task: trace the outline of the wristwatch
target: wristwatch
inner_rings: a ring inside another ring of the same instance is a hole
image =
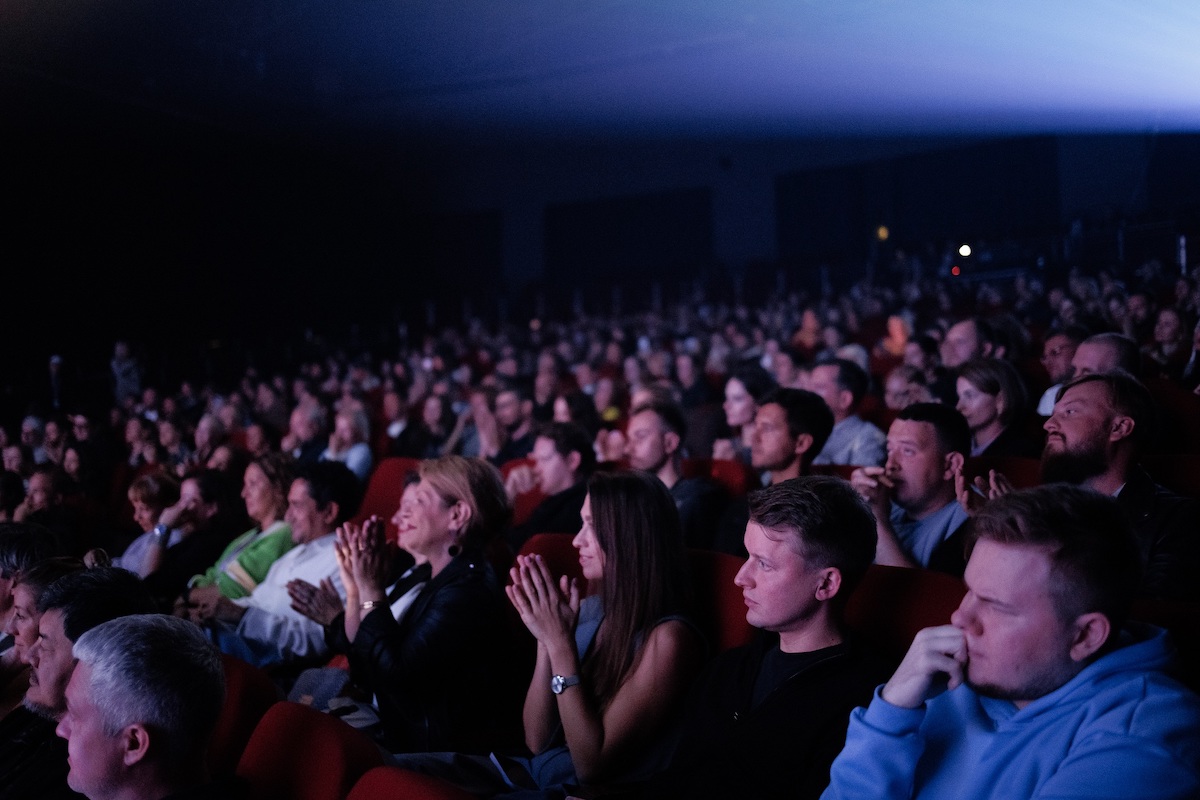
[[[557,695],[562,694],[565,689],[580,684],[580,679],[578,675],[566,677],[559,675],[553,675],[550,683],[552,692]]]
[[[170,533],[169,529],[166,525],[160,524],[156,524],[152,530],[152,538],[154,543],[166,546]]]

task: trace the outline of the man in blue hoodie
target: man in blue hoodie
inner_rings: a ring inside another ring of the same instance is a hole
[[[1200,798],[1200,698],[1166,675],[1173,653],[1163,630],[1125,621],[1139,584],[1138,549],[1114,500],[1092,491],[1058,484],[1015,492],[988,504],[975,518],[975,544],[964,575],[969,590],[948,625],[921,630],[894,676],[877,691],[869,707],[853,711],[844,752],[835,761],[824,798],[1079,798]]]

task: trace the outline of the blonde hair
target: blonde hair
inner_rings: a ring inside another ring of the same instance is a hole
[[[497,535],[510,522],[512,510],[499,469],[482,459],[450,455],[422,462],[419,471],[420,478],[431,486],[448,506],[460,501],[466,504],[470,511],[469,519],[463,533],[466,538],[479,542]]]

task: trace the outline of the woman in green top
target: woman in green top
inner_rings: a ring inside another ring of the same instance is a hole
[[[188,603],[195,603],[206,597],[214,602],[218,593],[232,600],[248,596],[265,576],[273,563],[293,546],[290,527],[284,520],[287,503],[287,493],[294,476],[295,466],[290,456],[271,452],[254,459],[246,468],[241,496],[245,502],[247,514],[256,526],[235,539],[225,550],[216,563],[203,574],[194,576],[189,583]]]

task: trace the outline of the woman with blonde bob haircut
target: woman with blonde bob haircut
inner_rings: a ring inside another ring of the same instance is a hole
[[[296,582],[288,587],[294,608],[325,626],[325,639],[331,650],[348,655],[352,682],[374,698],[379,719],[378,740],[393,753],[456,749],[482,751],[494,745],[496,731],[507,732],[496,721],[515,717],[514,684],[509,666],[515,663],[500,583],[484,554],[485,545],[499,535],[512,513],[498,469],[483,460],[448,456],[421,463],[418,482],[406,487],[393,521],[398,531],[396,544],[385,542],[383,521],[374,516],[361,526],[346,523],[337,530],[336,551],[341,579],[347,591],[344,607],[332,587]]]

